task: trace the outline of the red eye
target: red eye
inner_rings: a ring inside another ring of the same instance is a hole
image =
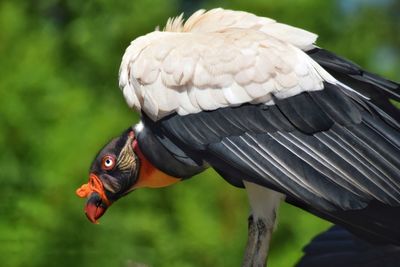
[[[103,170],[110,170],[114,168],[115,164],[115,157],[114,157],[110,155],[107,155],[103,157],[102,162],[102,166],[101,166]]]

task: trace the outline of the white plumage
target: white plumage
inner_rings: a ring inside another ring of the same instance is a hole
[[[307,91],[323,89],[323,80],[335,84],[336,80],[302,51],[313,48],[317,35],[288,25],[278,23],[271,19],[256,16],[245,12],[220,9],[214,9],[207,12],[203,10],[196,12],[183,24],[182,16],[168,20],[165,31],[155,31],[134,40],[124,54],[120,69],[119,85],[129,106],[145,113],[155,121],[174,112],[183,115],[230,106],[236,106],[247,102],[256,103],[273,104],[272,95],[278,98],[286,98]]]

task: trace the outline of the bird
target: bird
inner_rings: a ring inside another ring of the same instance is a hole
[[[137,189],[165,187],[186,180],[211,167],[229,184],[246,190],[251,209],[248,221],[248,238],[242,266],[266,266],[270,240],[277,221],[276,216],[280,203],[284,201],[341,227],[353,235],[372,244],[400,245],[400,128],[400,113],[392,101],[400,101],[399,84],[367,71],[350,61],[316,45],[317,34],[247,12],[217,8],[206,11],[198,10],[185,21],[182,15],[168,20],[165,27],[134,39],[124,53],[119,72],[119,86],[129,107],[141,114],[139,123],[129,127],[100,150],[90,167],[89,182],[77,189],[76,194],[86,199],[85,214],[95,224],[113,202]]]

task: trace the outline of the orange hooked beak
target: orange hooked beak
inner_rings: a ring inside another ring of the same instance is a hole
[[[98,224],[98,219],[104,214],[106,210],[111,204],[106,195],[104,189],[103,184],[96,174],[90,173],[89,183],[82,185],[79,189],[75,190],[77,195],[82,198],[87,198],[87,201],[84,210],[87,217],[92,223]]]

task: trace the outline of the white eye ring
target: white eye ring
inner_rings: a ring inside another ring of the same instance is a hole
[[[114,157],[110,155],[107,155],[103,157],[102,162],[102,169],[106,170],[110,170],[114,167],[115,163],[115,159]]]

